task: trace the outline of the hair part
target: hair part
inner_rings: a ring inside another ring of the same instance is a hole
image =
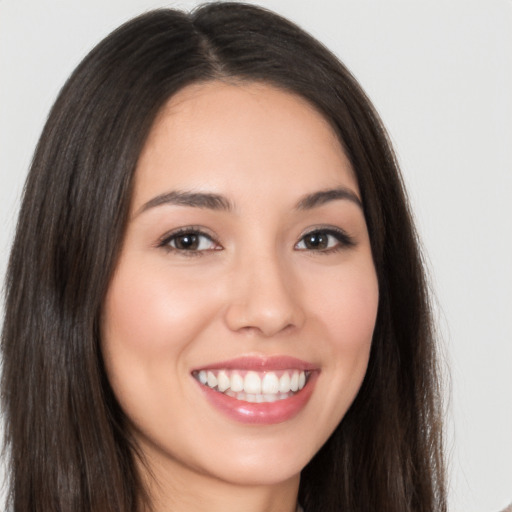
[[[429,512],[446,510],[440,417],[440,392],[428,294],[418,245],[397,163],[379,117],[349,71],[320,43],[288,21],[264,9],[236,3],[207,4],[189,14],[169,9],[155,10],[126,23],[107,37],[83,60],[60,92],[37,146],[25,190],[7,275],[5,320],[2,335],[3,358],[2,395],[6,424],[6,445],[10,459],[9,505],[17,512],[137,512],[150,502],[136,464],[142,456],[130,435],[128,423],[111,390],[101,358],[99,326],[103,301],[118,257],[126,225],[136,164],[155,117],[170,97],[189,84],[214,80],[265,82],[306,98],[331,123],[357,175],[379,283],[380,303],[368,370],[359,394],[335,432],[302,473],[299,498],[307,512],[366,511],[372,510]]]

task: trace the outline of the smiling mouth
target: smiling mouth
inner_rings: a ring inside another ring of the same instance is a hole
[[[238,369],[203,369],[192,372],[192,376],[201,384],[217,392],[238,400],[253,403],[265,403],[274,402],[291,398],[304,388],[311,374],[309,370],[292,369],[273,371],[257,371]]]

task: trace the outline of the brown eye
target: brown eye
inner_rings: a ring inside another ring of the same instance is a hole
[[[183,250],[197,250],[199,246],[200,240],[198,234],[189,233],[188,234],[184,234],[176,236],[174,238],[171,245],[173,245],[176,249]]]
[[[169,235],[160,245],[171,250],[186,252],[200,252],[204,251],[215,250],[219,248],[218,244],[209,236],[203,233],[196,231],[183,231]]]
[[[300,241],[296,244],[295,249],[302,250],[324,252],[335,251],[335,250],[354,245],[354,242],[351,237],[341,230],[333,229],[324,229],[312,231],[303,236]]]
[[[306,249],[313,250],[323,250],[329,248],[329,235],[325,233],[321,232],[316,232],[306,235],[303,239],[304,245]]]

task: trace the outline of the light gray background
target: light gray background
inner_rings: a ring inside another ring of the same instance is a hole
[[[303,26],[330,47],[354,72],[381,113],[399,156],[423,240],[438,301],[437,315],[451,376],[451,394],[447,385],[448,411],[447,435],[450,466],[450,512],[496,512],[512,501],[512,30],[512,0],[421,0],[260,0],[260,4],[280,12]],[[169,2],[144,0],[0,0],[0,274],[4,274],[25,174],[48,111],[61,85],[85,53],[113,28],[134,15],[158,6],[192,7],[196,1]]]

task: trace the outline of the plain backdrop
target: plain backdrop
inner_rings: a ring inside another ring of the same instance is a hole
[[[291,18],[331,48],[355,74],[382,115],[398,154],[425,249],[437,302],[436,314],[451,385],[446,385],[448,458],[450,463],[450,512],[497,512],[512,501],[512,71],[512,0],[371,0],[263,0],[256,2]],[[65,79],[96,42],[125,20],[151,8],[169,6],[189,9],[196,1],[167,2],[152,0],[0,0],[0,275],[4,275],[25,176],[47,113]]]

